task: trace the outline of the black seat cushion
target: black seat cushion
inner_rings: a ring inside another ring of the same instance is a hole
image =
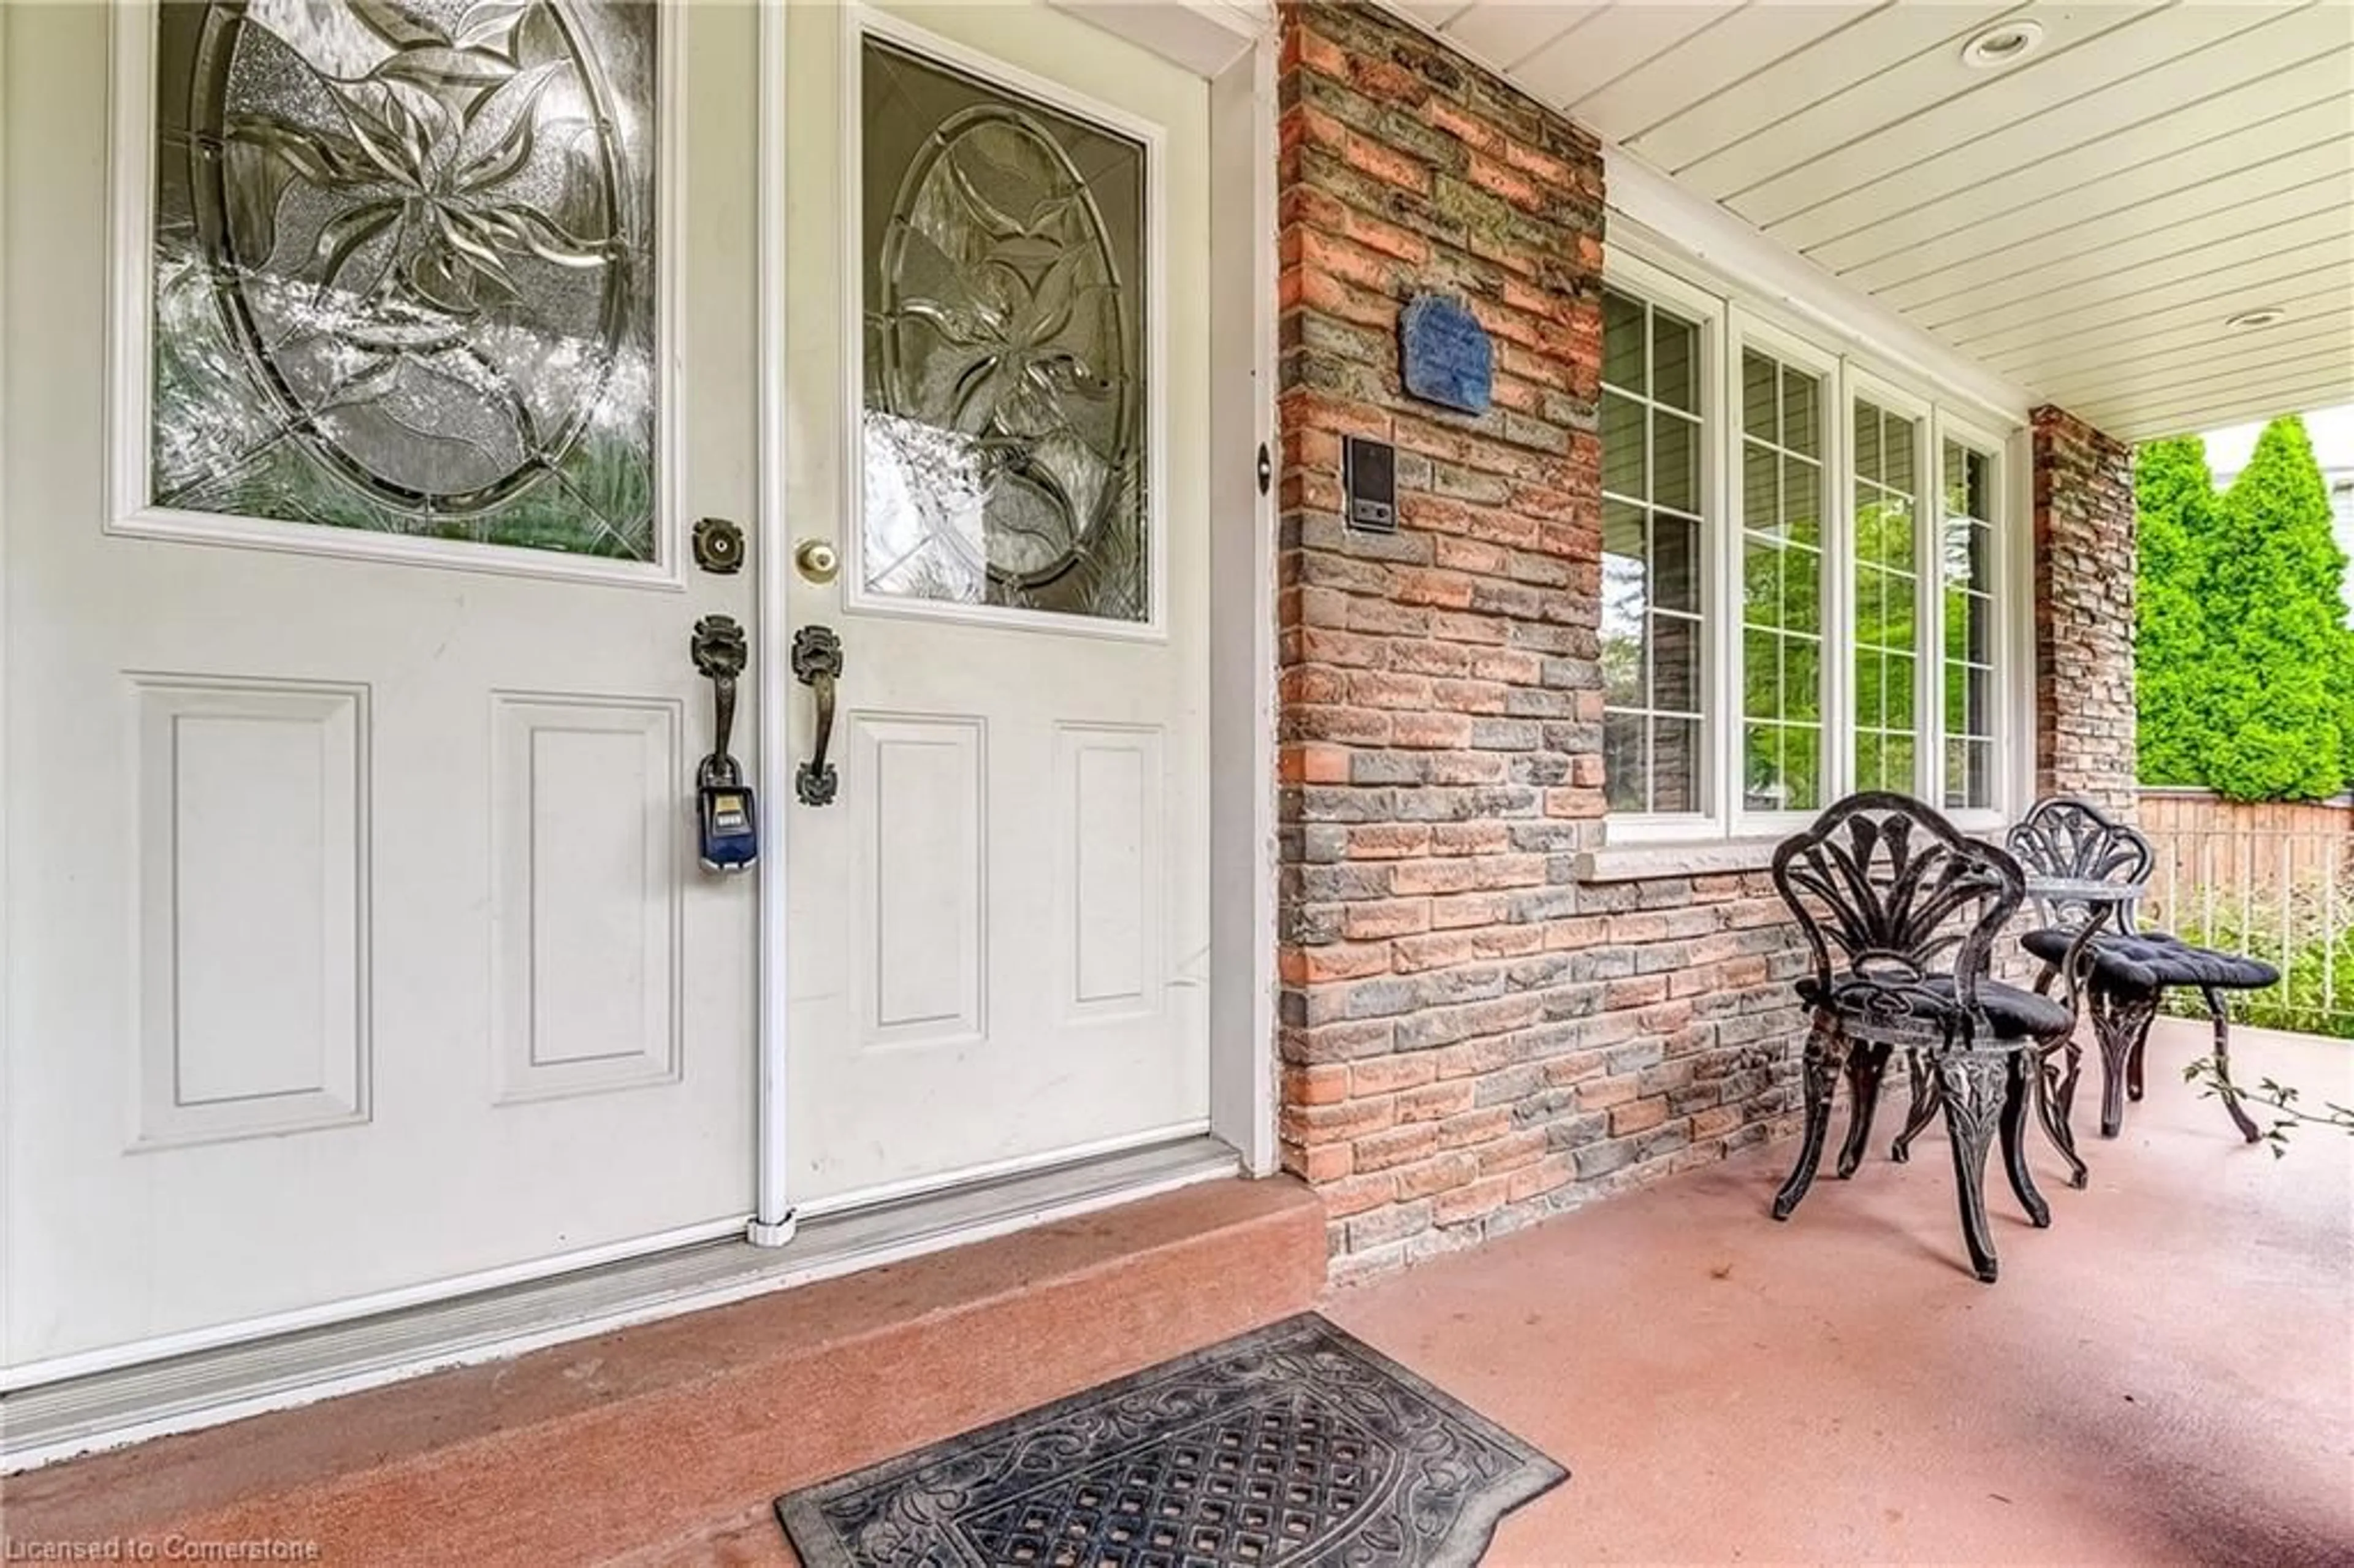
[[[2094,980],[2117,990],[2147,991],[2168,986],[2211,986],[2229,990],[2259,990],[2279,981],[2278,969],[2264,961],[2192,945],[2165,932],[2126,934],[2104,931],[2092,938]],[[2023,935],[2020,944],[2032,955],[2054,966],[2063,961],[2073,934],[2050,927]]]
[[[2068,1032],[2073,1022],[2067,1008],[2052,999],[1989,979],[1981,979],[1978,990],[1979,1003],[1999,1040],[2039,1039]],[[1842,998],[1861,1006],[1872,989],[1867,981],[1833,981],[1827,1004],[1838,1012]],[[1934,976],[1917,983],[1947,1007],[1954,1006],[1955,982],[1950,976]],[[1822,987],[1812,976],[1798,980],[1796,988],[1803,1000],[1814,1006],[1827,1005]]]

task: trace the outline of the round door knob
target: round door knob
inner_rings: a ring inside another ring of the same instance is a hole
[[[808,581],[816,584],[830,583],[836,577],[840,564],[837,551],[830,542],[820,539],[804,539],[798,544],[794,552],[795,564],[801,575]]]

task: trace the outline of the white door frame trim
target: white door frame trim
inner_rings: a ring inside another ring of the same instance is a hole
[[[758,502],[753,554],[757,574],[754,675],[758,727],[755,798],[768,802],[768,851],[758,869],[757,956],[757,1131],[755,1205],[745,1236],[755,1246],[780,1247],[794,1238],[795,1218],[788,1191],[787,1066],[788,886],[780,812],[790,810],[790,764],[788,740],[790,520],[786,500],[790,440],[785,270],[789,237],[783,192],[786,175],[787,0],[760,0],[758,39],[757,343],[758,355],[756,443]]]
[[[1270,19],[1251,35],[1247,46],[1211,79],[1213,471],[1210,477],[1211,1118],[1213,1131],[1237,1150],[1253,1177],[1278,1170],[1277,1033],[1277,497],[1275,493],[1278,274],[1277,37]],[[1216,1],[1194,7],[1221,27],[1235,22],[1236,7]]]
[[[8,287],[7,260],[10,231],[5,175],[7,163],[7,116],[0,110],[0,1128],[5,1128],[11,1105],[10,1065],[13,1039],[6,993],[11,963],[8,863],[9,746],[8,699],[11,663],[9,651],[7,546],[8,543],[7,482],[11,471],[7,328],[11,299]],[[10,1167],[5,1154],[0,1154],[0,1266],[9,1258]],[[6,8],[0,8],[0,100],[5,100],[11,19]],[[10,1343],[7,1297],[0,1292],[0,1345]]]

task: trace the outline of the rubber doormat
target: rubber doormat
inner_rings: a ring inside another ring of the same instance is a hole
[[[806,1568],[1194,1568],[1272,1564],[1367,1568],[1468,1568],[1480,1558],[1501,1515],[1567,1478],[1563,1467],[1322,1319],[1308,1313],[777,1500],[776,1511]]]

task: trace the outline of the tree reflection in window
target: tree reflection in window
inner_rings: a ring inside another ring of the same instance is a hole
[[[1751,811],[1812,810],[1822,807],[1822,562],[1821,378],[1750,347],[1742,357],[1743,779],[1743,807]]]
[[[1950,809],[1987,808],[1994,805],[1994,594],[1993,461],[1988,454],[1946,439],[1942,449],[1944,517],[1940,563],[1944,597],[1945,664],[1944,672],[1945,803]]]
[[[1915,450],[1919,423],[1860,398],[1853,403],[1852,431],[1854,489],[1854,780],[1856,789],[1913,791],[1918,788],[1920,718],[1917,708],[1921,576]]]
[[[1607,803],[1613,810],[1670,814],[1698,810],[1703,796],[1702,647],[1702,327],[1630,294],[1609,289],[1604,295],[1604,357],[1600,416],[1603,518],[1600,650],[1605,688],[1604,757]]]
[[[864,49],[863,155],[864,302],[862,571],[867,591],[886,596],[1013,607],[1129,621],[1148,620],[1150,605],[1144,468],[1144,364],[1136,299],[1142,281],[1145,152],[1137,143],[928,62],[889,44],[869,39]]]

